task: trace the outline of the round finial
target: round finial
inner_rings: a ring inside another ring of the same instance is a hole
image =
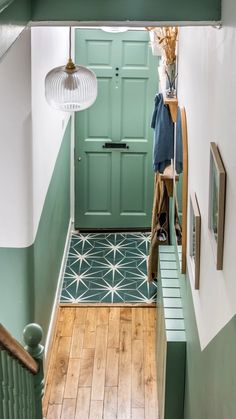
[[[27,346],[32,347],[34,347],[38,345],[42,339],[43,333],[41,326],[35,323],[30,323],[32,324],[29,324],[24,328],[23,333],[24,342],[25,342]]]

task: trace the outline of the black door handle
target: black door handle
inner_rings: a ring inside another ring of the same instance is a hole
[[[106,142],[102,147],[106,149],[110,149],[109,148],[113,149],[117,148],[118,149],[129,149],[129,145],[125,144],[127,143],[116,142],[118,143],[112,142]]]

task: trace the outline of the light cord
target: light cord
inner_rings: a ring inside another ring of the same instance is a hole
[[[69,28],[69,60],[71,60],[71,25]]]
[[[71,37],[72,39],[71,25],[69,28],[69,57],[68,62],[66,66],[66,70],[75,70],[76,68],[76,67],[72,60],[71,53],[71,49],[72,49],[71,47],[72,41]]]

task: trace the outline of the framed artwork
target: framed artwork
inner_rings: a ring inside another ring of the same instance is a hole
[[[226,174],[222,160],[216,143],[212,142],[210,144],[210,166],[209,189],[209,199],[208,220],[208,224],[212,245],[214,255],[216,264],[216,270],[223,270],[223,256],[224,234],[225,203],[226,187]]]
[[[190,195],[190,237],[189,254],[191,262],[194,279],[194,285],[195,289],[200,289],[200,251],[201,229],[201,217],[197,200],[196,193]]]

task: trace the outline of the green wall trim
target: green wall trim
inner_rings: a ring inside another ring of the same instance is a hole
[[[6,7],[0,14],[0,59],[3,55],[10,47],[15,41],[20,34],[31,19],[31,0],[15,0]]]
[[[44,340],[47,333],[57,285],[70,219],[70,144],[71,122],[69,121],[65,133],[45,200],[35,241],[33,245],[25,248],[0,248],[0,321],[18,340],[22,341],[22,332],[25,325],[30,322],[37,321],[44,329]]]
[[[107,0],[71,0],[40,0],[32,0],[32,21],[58,21],[62,20],[83,21],[219,21],[221,18],[221,0],[170,0],[167,2],[164,0],[130,0],[110,1],[108,5]]]
[[[31,0],[15,0],[5,9],[3,11],[0,15],[0,21],[2,24],[21,25],[25,25],[30,20],[31,16]]]
[[[185,419],[235,419],[236,411],[236,400],[235,396],[236,384],[236,365],[235,358],[236,336],[236,315],[228,323],[215,337],[203,351],[201,350],[196,321],[190,284],[188,274],[186,278],[182,275],[181,284],[181,290],[184,303],[184,312],[187,341],[186,385],[185,390]]]
[[[0,13],[4,11],[2,10],[4,10],[15,0],[0,0]]]

